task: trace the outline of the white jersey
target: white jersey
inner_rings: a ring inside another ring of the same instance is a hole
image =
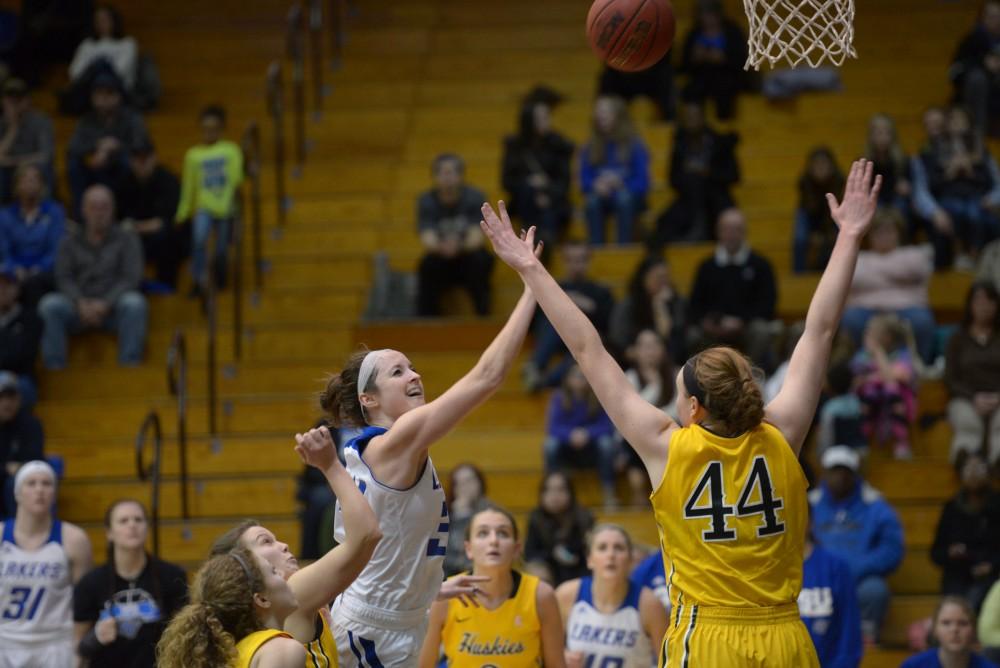
[[[609,614],[600,613],[593,605],[592,592],[592,576],[581,578],[577,600],[572,607],[567,623],[566,650],[584,652],[584,668],[649,668],[657,662],[651,643],[643,627],[639,610],[639,603],[642,586],[630,581],[627,596],[618,610]]]
[[[419,480],[408,489],[398,489],[379,483],[361,455],[369,440],[388,431],[379,427],[367,427],[344,448],[347,469],[376,515],[383,535],[364,570],[340,597],[341,607],[350,610],[362,607],[376,614],[377,619],[367,615],[365,621],[377,622],[387,617],[396,622],[384,627],[400,629],[418,625],[426,619],[427,610],[436,597],[443,579],[443,562],[448,541],[449,519],[444,492],[429,456]],[[338,542],[344,542],[345,532],[341,508],[338,501],[335,516],[335,537]]]
[[[33,551],[24,550],[15,543],[15,521],[11,519],[5,523],[0,548],[0,647],[36,647],[52,643],[65,643],[73,636],[72,603],[73,588],[69,559],[62,544],[62,522],[53,520],[50,536],[43,546]]]

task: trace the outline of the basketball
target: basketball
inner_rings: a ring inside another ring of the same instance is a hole
[[[588,13],[586,29],[589,42],[593,51],[612,68],[626,72],[640,71],[648,68],[663,58],[673,42],[675,31],[675,19],[670,0],[595,0]]]

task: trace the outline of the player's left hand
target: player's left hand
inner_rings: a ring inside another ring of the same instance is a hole
[[[328,428],[324,426],[310,430],[304,434],[296,433],[295,438],[297,443],[294,449],[304,463],[324,471],[335,465],[339,464],[336,448]]]
[[[436,600],[447,600],[456,597],[464,607],[481,607],[476,598],[482,593],[477,584],[491,580],[488,576],[458,575],[443,582]]]

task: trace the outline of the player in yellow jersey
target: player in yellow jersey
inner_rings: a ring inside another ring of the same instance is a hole
[[[829,357],[862,242],[875,210],[882,177],[874,176],[872,163],[864,160],[853,163],[841,203],[828,194],[830,212],[840,231],[809,308],[804,332],[793,353],[781,392],[765,407],[749,360],[730,348],[712,348],[691,358],[677,377],[677,410],[680,426],[642,399],[604,348],[597,331],[532,254],[532,231],[522,241],[513,231],[502,201],[499,216],[485,203],[483,227],[498,256],[519,273],[574,356],[611,419],[641,457],[654,489],[651,498],[663,545],[672,605],[671,625],[661,647],[660,665],[679,668],[722,668],[751,666],[810,667],[819,665],[809,636],[798,615],[796,600],[801,587],[804,537],[807,518],[806,482],[796,459],[815,412]]]
[[[345,523],[345,540],[317,561],[300,569],[287,544],[279,541],[271,531],[252,520],[245,521],[224,534],[213,544],[212,555],[226,554],[239,545],[268,561],[287,581],[299,603],[298,609],[285,620],[284,630],[305,646],[307,654],[306,668],[336,668],[338,664],[337,646],[330,628],[329,607],[334,598],[347,588],[368,562],[381,536],[377,517],[339,460],[331,435],[325,426],[296,436],[296,450],[303,462],[316,468],[324,474],[342,509]]]
[[[534,668],[543,665],[547,668],[563,668],[563,627],[553,588],[533,576],[513,569],[513,565],[521,550],[516,522],[508,511],[495,507],[488,507],[476,513],[467,525],[465,547],[467,556],[473,562],[472,575],[490,578],[478,586],[471,605],[460,599],[438,600],[431,607],[427,634],[420,657],[420,668],[432,668],[437,665],[441,647],[450,668]]]
[[[297,609],[297,602],[288,584],[273,566],[244,548],[238,548],[226,554],[213,557],[199,569],[190,591],[191,601],[170,622],[157,646],[157,666],[165,668],[300,668],[305,664],[306,655],[304,647],[281,629],[287,617]]]

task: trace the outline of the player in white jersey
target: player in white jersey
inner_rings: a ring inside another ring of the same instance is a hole
[[[53,518],[51,510],[55,497],[56,478],[53,469],[42,460],[24,463],[15,476],[14,492],[18,505],[15,518],[0,524],[0,647],[0,668],[69,668],[75,664],[73,644],[72,600],[73,586],[91,566],[92,554],[89,539],[80,527]]]
[[[320,401],[336,425],[347,424],[363,427],[362,433],[348,443],[344,451],[348,470],[379,519],[382,538],[364,570],[333,605],[336,641],[341,666],[413,666],[417,663],[426,631],[428,608],[435,598],[475,593],[475,583],[484,579],[467,576],[452,579],[442,588],[444,558],[448,538],[449,522],[444,491],[429,456],[429,448],[499,388],[519,351],[535,308],[534,297],[527,288],[503,328],[471,370],[433,402],[425,403],[422,379],[403,352],[388,349],[357,353],[330,382]],[[341,541],[345,536],[340,507],[336,508],[335,537]]]
[[[616,525],[604,524],[596,526],[587,539],[587,563],[592,575],[562,583],[555,592],[566,628],[566,668],[649,668],[656,663],[660,641],[667,629],[668,621],[666,610],[652,591],[630,581],[629,576],[632,548],[631,539],[624,529]]]

